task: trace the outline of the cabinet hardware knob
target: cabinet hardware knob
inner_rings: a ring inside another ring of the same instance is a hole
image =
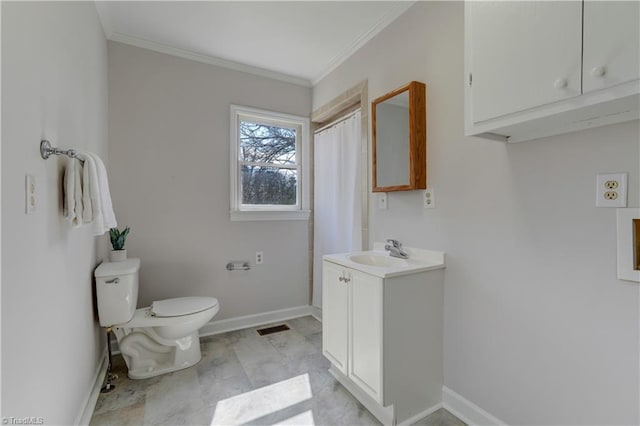
[[[339,281],[341,282],[345,280],[345,278],[341,276],[340,278],[339,276]]]
[[[563,89],[567,87],[568,85],[568,80],[565,78],[558,78],[554,83],[554,87],[557,89]]]
[[[597,66],[599,67],[594,67],[591,71],[591,75],[594,77],[603,77],[606,73],[606,67],[602,66]]]

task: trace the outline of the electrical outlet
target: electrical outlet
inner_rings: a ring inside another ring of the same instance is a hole
[[[597,174],[596,185],[596,207],[626,207],[627,201],[627,173],[610,173],[608,174]]]
[[[257,264],[263,264],[263,252],[261,251],[257,252],[256,251],[255,262]]]
[[[433,188],[426,188],[423,194],[424,199],[423,200],[425,209],[434,209],[435,207],[435,193]]]
[[[607,200],[616,200],[618,197],[618,193],[615,191],[608,191],[604,193],[604,199]]]
[[[604,186],[606,189],[613,190],[617,189],[619,186],[619,182],[616,180],[609,180],[604,183]]]

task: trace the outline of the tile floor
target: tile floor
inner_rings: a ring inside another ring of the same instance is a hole
[[[275,425],[380,425],[376,418],[349,393],[328,373],[329,363],[322,355],[321,323],[310,316],[284,321],[292,329],[262,337],[252,328],[201,338],[202,359],[197,366],[145,380],[130,380],[126,375],[126,367],[121,356],[114,356],[114,371],[119,377],[114,382],[116,387],[112,392],[100,395],[90,425]],[[414,425],[424,426],[465,426],[462,422],[442,408]]]

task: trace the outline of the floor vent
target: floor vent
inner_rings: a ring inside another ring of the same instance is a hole
[[[257,330],[258,334],[262,336],[279,332],[285,331],[290,329],[288,325],[284,324],[280,325],[265,328]]]

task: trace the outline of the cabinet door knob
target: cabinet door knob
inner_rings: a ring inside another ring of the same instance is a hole
[[[341,282],[345,281],[345,279],[342,275],[341,277],[340,275],[339,280]]]
[[[606,73],[606,67],[602,66],[597,66],[599,67],[594,67],[591,71],[591,75],[594,77],[603,77]]]
[[[554,83],[554,87],[557,89],[563,89],[567,87],[568,85],[568,80],[565,78],[558,78]]]

